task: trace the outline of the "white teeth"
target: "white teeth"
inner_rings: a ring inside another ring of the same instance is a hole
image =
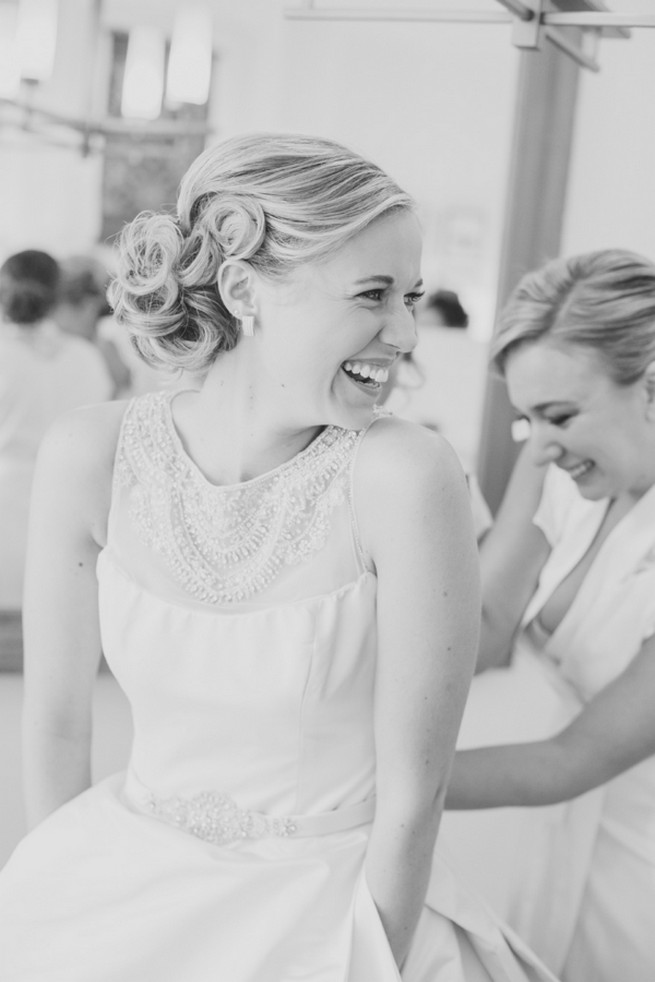
[[[569,474],[574,480],[580,477],[589,470],[590,470],[594,463],[590,461],[585,461],[575,467],[568,469]]]
[[[344,369],[351,373],[359,375],[363,378],[370,378],[379,384],[387,381],[389,376],[389,370],[385,368],[379,367],[365,363],[348,361],[344,363]]]

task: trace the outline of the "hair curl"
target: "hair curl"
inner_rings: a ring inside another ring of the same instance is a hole
[[[554,260],[522,278],[502,312],[497,331],[492,342],[491,357],[502,373],[508,357],[518,346],[546,338],[555,342],[592,348],[603,359],[609,376],[619,385],[630,385],[642,376],[649,363],[655,359],[655,264],[640,255],[622,249],[606,249]]]
[[[125,323],[141,356],[153,366],[199,372],[207,369],[217,355],[234,347],[239,337],[238,323],[226,308],[218,288],[219,268],[228,259],[247,261],[261,276],[280,278],[299,265],[326,259],[375,219],[393,209],[414,209],[413,201],[379,167],[337,143],[319,138],[289,134],[257,134],[229,139],[204,151],[181,180],[176,219],[167,214],[142,213],[121,233],[118,272],[109,290],[109,299],[120,322]]]
[[[60,279],[60,269],[56,260],[47,253],[39,250],[25,250],[9,257],[0,268],[0,309],[5,320],[22,325],[31,325],[37,323],[47,316],[56,304]]]

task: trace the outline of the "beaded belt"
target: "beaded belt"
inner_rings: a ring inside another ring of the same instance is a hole
[[[168,797],[157,796],[139,780],[132,770],[128,770],[124,790],[127,798],[142,811],[180,830],[216,845],[223,845],[237,840],[273,837],[310,837],[329,834],[354,828],[372,821],[375,809],[375,799],[371,797],[357,804],[322,813],[293,816],[275,816],[240,808],[232,797],[225,792],[213,790],[202,791],[192,796],[177,795]]]

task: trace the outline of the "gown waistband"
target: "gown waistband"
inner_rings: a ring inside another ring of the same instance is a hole
[[[127,772],[123,793],[128,802],[138,810],[180,830],[213,844],[222,845],[238,840],[277,837],[310,837],[326,835],[355,828],[373,821],[376,800],[373,796],[355,805],[347,806],[327,812],[302,815],[278,816],[241,808],[228,793],[217,790],[204,790],[192,795],[158,796],[140,780],[131,768]]]

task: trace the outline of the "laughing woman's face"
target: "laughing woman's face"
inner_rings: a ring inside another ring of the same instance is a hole
[[[519,413],[526,417],[530,425],[530,442],[534,459],[539,463],[553,462],[569,474],[584,497],[591,499],[613,498],[623,494],[637,499],[655,483],[655,425],[652,418],[652,396],[647,376],[628,386],[619,385],[611,378],[601,357],[590,347],[575,344],[553,343],[544,339],[519,345],[507,358],[505,373],[510,399]]]
[[[259,371],[270,394],[284,405],[295,426],[334,424],[355,429],[367,424],[396,357],[414,347],[416,340],[413,307],[423,293],[420,275],[421,239],[418,221],[410,211],[398,210],[376,220],[327,260],[301,267],[282,281],[261,282],[258,294]]]

